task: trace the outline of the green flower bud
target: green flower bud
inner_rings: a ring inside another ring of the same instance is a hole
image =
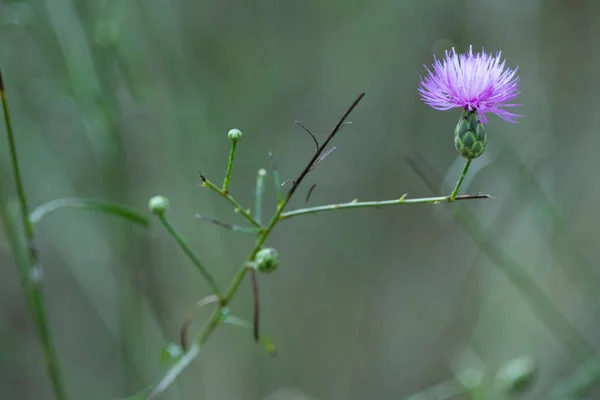
[[[515,394],[525,391],[531,384],[535,376],[536,369],[535,364],[532,358],[528,356],[521,356],[507,362],[501,367],[496,376],[496,383],[503,391]]]
[[[240,130],[236,129],[231,129],[228,133],[228,137],[230,140],[237,141],[242,138],[242,133]]]
[[[455,129],[455,146],[458,152],[465,158],[471,160],[480,156],[484,153],[486,146],[487,138],[484,125],[479,120],[476,111],[470,111],[464,110]]]
[[[273,248],[262,248],[256,255],[252,267],[263,273],[271,273],[275,271],[279,265],[279,256],[277,251]]]
[[[170,365],[177,361],[183,354],[182,348],[178,345],[174,343],[170,343],[162,349],[160,356],[160,360],[161,364],[166,365]]]
[[[149,201],[149,208],[152,213],[157,214],[161,214],[165,213],[168,208],[169,202],[168,204],[168,199],[162,196],[153,196]]]

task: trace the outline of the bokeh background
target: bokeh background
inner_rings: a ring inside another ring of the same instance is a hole
[[[525,354],[537,363],[536,381],[521,398],[543,399],[576,370],[593,379],[598,369],[581,369],[584,362],[594,363],[600,332],[598,168],[600,97],[600,3],[593,1],[521,0],[243,1],[1,0],[0,5],[0,61],[8,93],[27,193],[33,206],[67,195],[120,201],[146,213],[148,198],[158,193],[170,198],[169,216],[225,287],[253,245],[253,237],[220,229],[195,218],[196,212],[236,224],[244,222],[222,198],[199,186],[198,170],[220,183],[229,153],[228,129],[242,129],[231,192],[250,208],[257,169],[269,167],[268,150],[274,153],[283,179],[295,177],[313,153],[313,141],[293,121],[300,120],[322,139],[360,91],[367,94],[336,141],[337,151],[310,174],[291,207],[301,207],[310,184],[316,183],[309,205],[346,201],[448,194],[463,166],[452,144],[458,111],[437,112],[421,103],[416,90],[425,65],[448,48],[502,51],[509,67],[519,67],[523,119],[514,126],[492,115],[488,127],[488,150],[470,170],[463,192],[490,192],[496,199],[445,205],[411,205],[310,215],[280,224],[267,243],[281,251],[281,265],[276,274],[260,276],[263,332],[278,346],[279,354],[271,358],[246,330],[223,325],[164,399],[266,399],[273,400],[362,399],[402,399],[471,370],[483,373],[487,398],[505,398],[494,387],[494,375],[505,362]],[[160,361],[164,345],[179,341],[179,329],[196,301],[210,293],[208,286],[155,218],[147,230],[109,215],[74,209],[51,213],[40,223],[36,238],[44,268],[45,290],[50,322],[71,399],[108,399],[129,396],[157,381],[166,368]],[[0,233],[0,397],[10,399],[52,399],[39,344],[4,234]],[[245,281],[230,309],[236,316],[252,318],[250,283]],[[269,179],[265,215],[275,208],[274,190]],[[0,154],[5,176],[9,176],[8,150],[4,140]],[[190,330],[196,333],[211,311],[200,311]],[[583,398],[600,398],[592,383]],[[419,399],[445,398],[428,390]]]

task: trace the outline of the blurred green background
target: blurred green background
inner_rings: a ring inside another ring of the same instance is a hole
[[[310,205],[343,201],[443,195],[452,187],[463,165],[453,146],[453,130],[460,111],[437,112],[421,103],[416,90],[425,65],[448,48],[502,51],[509,67],[519,67],[523,119],[516,126],[490,116],[487,153],[475,161],[462,192],[490,192],[496,199],[435,206],[424,205],[342,211],[308,216],[281,223],[267,243],[281,251],[281,265],[276,274],[260,276],[263,330],[280,350],[274,359],[253,342],[250,331],[223,325],[175,386],[165,394],[164,399],[402,399],[473,367],[483,371],[488,387],[502,363],[524,354],[535,359],[538,378],[523,398],[544,399],[559,380],[573,372],[600,344],[600,297],[597,261],[600,185],[595,174],[599,145],[600,3],[595,1],[517,0],[247,1],[1,0],[0,5],[0,59],[9,98],[26,187],[32,206],[67,195],[121,201],[145,212],[148,198],[158,193],[170,198],[170,220],[182,231],[224,288],[252,247],[253,238],[227,231],[194,218],[197,212],[229,222],[244,222],[222,198],[199,186],[198,169],[218,183],[223,178],[229,149],[228,129],[239,128],[245,135],[239,144],[231,193],[250,208],[257,169],[269,167],[268,150],[275,154],[283,180],[295,177],[313,153],[313,142],[293,121],[300,120],[322,139],[361,90],[367,94],[336,141],[337,151],[310,174],[291,207],[300,207],[310,184],[317,183]],[[39,226],[37,241],[43,263],[50,322],[71,399],[106,399],[128,396],[155,382],[165,370],[159,356],[166,342],[177,342],[185,316],[210,289],[155,218],[147,230],[108,215],[73,209],[50,214]],[[4,234],[0,232],[0,397],[8,399],[52,399],[43,358]],[[245,282],[232,305],[234,314],[249,319],[252,315],[250,284]],[[553,313],[535,306],[537,292],[522,288],[524,270],[551,300]],[[269,179],[265,215],[275,207],[273,187]],[[202,310],[190,329],[196,333],[211,311]],[[10,170],[5,141],[0,154],[6,177]],[[592,389],[587,398],[600,398]]]

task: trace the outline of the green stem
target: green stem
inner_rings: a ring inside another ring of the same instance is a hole
[[[0,187],[0,218],[3,222],[7,237],[20,279],[21,285],[25,293],[29,310],[32,314],[38,337],[43,347],[44,358],[48,374],[56,400],[63,400],[67,399],[66,391],[49,325],[46,307],[43,295],[42,279],[40,266],[30,267],[29,252],[20,237],[18,223],[11,213],[7,211],[7,201]]]
[[[22,287],[25,293],[29,310],[32,314],[38,337],[41,342],[44,352],[44,359],[53,391],[56,400],[63,400],[67,399],[66,391],[49,325],[46,307],[43,295],[43,277],[36,250],[33,246],[35,234],[33,224],[29,221],[27,200],[22,181],[12,126],[5,89],[0,70],[0,95],[9,145],[10,155],[20,208],[20,216],[27,242],[23,244],[20,236],[18,224],[8,210],[8,200],[5,196],[0,180],[0,219],[3,221]]]
[[[223,311],[230,303],[241,284],[248,270],[247,264],[253,261],[278,222],[293,215],[297,215],[328,210],[338,209],[341,207],[326,206],[309,209],[292,211],[288,213],[283,213],[297,187],[327,144],[339,129],[349,114],[365,94],[361,94],[334,128],[328,139],[320,148],[296,181],[297,182],[279,204],[275,212],[267,226],[259,231],[254,247],[235,275],[221,300],[220,307],[215,310],[204,327],[194,340],[195,345],[190,348],[182,357],[166,374],[157,385],[147,399],[154,399],[173,383],[185,368],[198,354],[201,347],[205,344],[212,334],[223,320]],[[417,203],[429,203],[446,202],[450,201],[450,196],[428,198],[424,199],[405,199],[403,195],[400,199],[384,202],[374,202],[360,203],[356,202],[346,203],[343,208],[354,208],[359,204],[363,207],[376,207],[384,205],[400,204],[404,202]],[[204,185],[218,192],[223,196],[229,197],[207,179],[202,177]],[[469,195],[465,196],[454,196],[455,200],[482,198],[492,198],[488,195]],[[246,218],[256,222],[249,214]],[[234,203],[239,210],[244,211],[240,206]],[[230,202],[235,202],[231,197]]]
[[[229,201],[235,208],[236,212],[238,212],[244,216],[244,218],[254,226],[260,230],[264,229],[263,228],[260,223],[253,218],[247,210],[246,210],[231,196],[229,194],[218,187],[211,181],[204,177],[202,177],[202,184],[207,187],[214,191]]]
[[[369,207],[376,207],[399,204],[432,204],[451,201],[449,196],[414,199],[405,199],[403,195],[400,199],[380,202],[367,202],[361,203],[355,202],[296,210],[285,213],[283,211],[292,197],[288,195],[282,201],[266,228],[260,232],[251,253],[233,278],[221,301],[221,306],[215,310],[206,324],[195,340],[197,346],[188,350],[177,364],[171,368],[155,388],[148,400],[154,399],[171,384],[198,353],[198,349],[203,346],[222,321],[223,309],[228,305],[239,288],[248,270],[247,263],[253,260],[278,222],[284,219],[303,214],[313,213],[344,208]],[[455,197],[456,200],[492,198],[488,195],[467,195]],[[210,181],[204,179],[205,185],[219,191]]]
[[[286,197],[276,211],[267,227],[258,235],[254,248],[246,260],[233,278],[225,294],[221,299],[221,306],[214,311],[204,327],[195,339],[195,345],[190,348],[182,357],[179,362],[174,365],[157,385],[147,399],[150,400],[154,399],[162,393],[181,373],[185,368],[198,354],[200,349],[206,342],[222,321],[223,309],[229,304],[242,282],[248,270],[246,266],[248,262],[253,260],[280,219],[283,210],[289,201],[291,197]]]
[[[166,217],[165,213],[159,213],[158,216],[160,220],[167,230],[186,254],[189,257],[211,287],[214,292],[214,294],[220,297],[221,293],[213,277],[204,266],[196,254],[192,250],[187,242],[183,237],[174,227]]]
[[[235,155],[235,153],[237,145],[237,140],[233,139],[232,142],[231,149],[229,155],[228,163],[226,173],[223,184],[223,187],[221,191],[225,194],[229,193],[228,192],[228,189],[230,182],[232,171]]]
[[[398,199],[379,201],[371,201],[361,202],[355,201],[344,203],[326,205],[307,208],[294,210],[280,214],[280,219],[288,219],[297,216],[307,214],[312,214],[321,212],[355,208],[366,208],[390,206],[402,204],[435,204],[461,200],[480,199],[493,198],[489,195],[483,194],[478,194],[476,195],[466,195],[458,196],[453,200],[451,200],[451,196],[446,196],[410,199],[405,199],[406,194]]]
[[[460,177],[456,184],[455,188],[454,189],[449,197],[448,202],[453,202],[455,201],[459,191],[464,179],[465,178],[471,164],[472,160],[473,159],[467,159],[467,160]]]
[[[27,199],[24,188],[18,160],[16,146],[8,104],[8,103],[1,74],[0,76],[0,94],[4,116],[4,120],[6,128],[10,157],[14,179],[17,191],[18,200],[20,204],[20,213],[28,244],[33,243],[34,232],[33,227],[28,218],[29,212]]]
[[[116,215],[140,224],[147,226],[148,224],[148,220],[146,216],[138,212],[120,204],[111,202],[76,198],[63,198],[48,202],[36,208],[30,215],[29,220],[32,224],[36,224],[40,221],[42,217],[51,212],[62,208],[71,207],[88,209],[100,211]]]
[[[436,197],[417,199],[404,199],[404,196],[399,199],[385,202],[367,202],[363,203],[353,202],[337,205],[324,206],[307,209],[291,211],[287,213],[282,213],[291,197],[287,196],[283,201],[272,218],[269,224],[261,233],[256,240],[254,248],[247,259],[231,281],[230,285],[222,298],[222,305],[218,309],[214,311],[207,323],[195,340],[198,348],[204,345],[211,335],[221,322],[223,308],[227,306],[237,291],[243,280],[248,270],[246,266],[247,262],[253,260],[278,222],[283,219],[298,215],[338,209],[342,208],[373,207],[406,203],[413,203],[429,204],[449,201],[450,196]],[[156,387],[148,399],[149,400],[154,399],[172,383],[183,370],[179,363],[172,367]],[[492,198],[488,195],[459,196],[456,200],[462,200],[480,198]],[[191,353],[189,349],[182,358],[186,358],[186,367],[190,361],[188,357],[193,357],[197,356],[198,352]]]
[[[264,181],[266,172],[263,168],[258,171],[255,192],[255,205],[254,216],[256,221],[260,224],[262,220],[262,205],[264,194]]]
[[[167,389],[167,388],[187,367],[195,358],[199,354],[200,350],[200,346],[194,343],[190,347],[186,352],[168,372],[165,376],[155,387],[148,397],[148,399],[153,399],[160,393]]]
[[[31,300],[37,323],[39,335],[41,339],[47,366],[48,373],[53,387],[54,395],[57,400],[63,399],[67,399],[66,391],[60,368],[58,357],[51,333],[41,282],[37,283],[31,283]]]
[[[148,400],[154,399],[171,384],[198,353],[198,349],[203,346],[222,321],[223,309],[228,305],[239,288],[248,270],[247,263],[253,260],[278,222],[298,215],[346,208],[369,207],[376,207],[399,204],[432,204],[450,201],[450,196],[435,197],[415,199],[405,199],[403,195],[400,199],[380,202],[353,202],[336,205],[323,206],[291,211],[286,213],[282,212],[292,197],[287,195],[278,207],[267,227],[260,231],[252,251],[233,278],[221,301],[221,306],[214,311],[207,323],[195,339],[196,346],[187,351],[179,362],[172,367],[154,389]],[[491,196],[484,194],[480,195],[469,195],[457,196],[455,200],[491,198]],[[220,192],[211,182],[205,179],[204,182],[206,186],[211,187]]]
[[[229,287],[225,293],[224,300],[224,306],[227,305],[234,295],[239,287],[248,270],[246,266],[248,262],[252,261],[260,250],[261,248],[279,220],[282,213],[290,198],[289,197],[284,199],[283,203],[277,210],[275,214],[272,218],[269,224],[262,233],[258,236],[253,249],[249,256],[240,268],[234,277]]]

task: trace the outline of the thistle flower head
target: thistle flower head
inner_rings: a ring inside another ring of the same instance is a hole
[[[505,60],[501,60],[501,53],[498,53],[495,57],[484,52],[473,54],[472,45],[468,53],[456,54],[454,47],[450,52],[446,51],[444,59],[440,61],[435,56],[431,71],[426,67],[428,74],[420,83],[419,92],[423,101],[435,109],[444,110],[460,107],[468,111],[476,111],[479,119],[482,123],[487,123],[486,113],[493,113],[505,120],[514,123],[520,115],[506,111],[504,107],[515,107],[521,105],[507,103],[519,94],[518,87],[519,79],[516,75],[517,69],[505,68]]]

